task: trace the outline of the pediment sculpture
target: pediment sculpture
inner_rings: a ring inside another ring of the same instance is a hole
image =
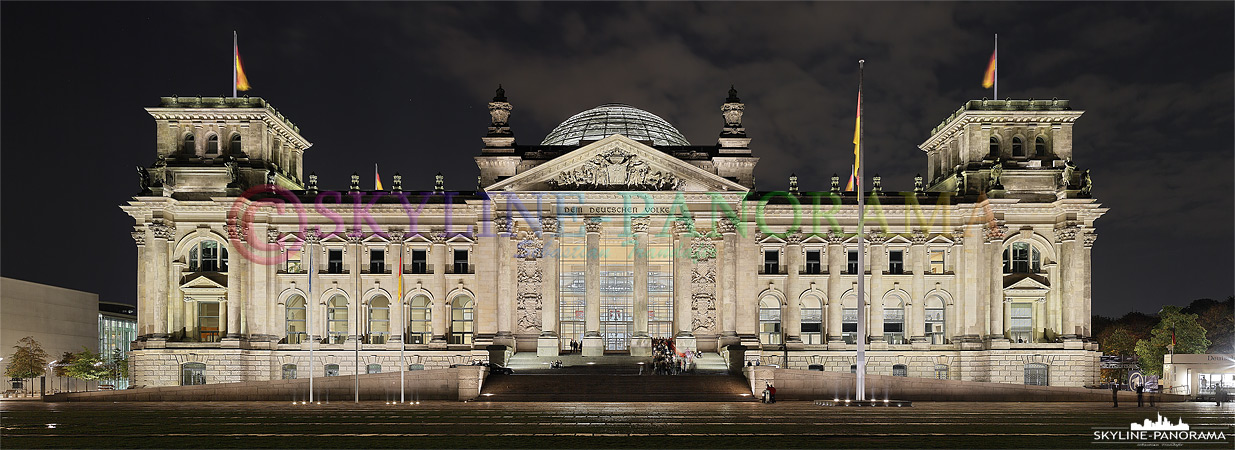
[[[556,188],[578,190],[626,189],[631,190],[677,190],[685,183],[672,173],[653,169],[647,162],[634,153],[615,148],[598,154],[581,165],[563,171],[555,178],[549,181],[550,185]]]

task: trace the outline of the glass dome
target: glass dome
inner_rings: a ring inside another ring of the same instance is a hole
[[[689,146],[690,144],[683,135],[665,120],[651,113],[623,104],[607,104],[576,114],[554,128],[540,145],[579,145],[581,141],[596,141],[615,134],[620,134],[637,141],[652,141],[653,145],[668,146]]]

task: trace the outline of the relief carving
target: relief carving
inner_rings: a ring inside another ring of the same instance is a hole
[[[577,167],[564,171],[548,183],[554,188],[580,190],[624,189],[638,190],[671,190],[680,189],[684,182],[671,173],[663,171],[654,171],[649,164],[634,153],[615,148],[601,153]]]
[[[534,260],[519,261],[517,275],[517,326],[523,332],[539,332],[541,327],[541,314],[542,302],[541,295],[542,273],[538,263]]]

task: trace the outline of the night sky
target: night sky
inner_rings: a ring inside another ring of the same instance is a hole
[[[1094,196],[1111,211],[1097,222],[1098,239],[1093,252],[1093,311],[1107,316],[1233,294],[1235,235],[1233,138],[1235,28],[1233,3],[758,3],[624,3],[620,4],[434,3],[140,3],[0,3],[2,57],[0,274],[11,277],[99,293],[104,301],[135,303],[136,256],[131,219],[118,208],[139,190],[134,167],[154,162],[155,126],[143,107],[157,105],[160,96],[230,96],[232,33],[235,29],[253,96],[264,97],[297,125],[313,146],[306,153],[305,172],[316,171],[323,189],[345,189],[351,172],[369,173],[377,162],[385,175],[402,172],[405,189],[430,189],[434,172],[446,174],[446,189],[471,190],[475,184],[475,163],[489,119],[485,107],[500,82],[514,107],[511,122],[518,143],[537,144],[555,125],[575,113],[609,101],[627,103],[664,117],[696,145],[714,144],[723,123],[718,109],[732,83],[746,105],[745,124],[753,141],[759,190],[785,189],[790,172],[798,173],[803,190],[827,190],[829,175],[849,170],[858,60],[866,59],[864,103],[867,175],[880,174],[886,190],[911,190],[913,175],[925,172],[926,155],[917,148],[933,128],[967,100],[992,96],[979,85],[992,48],[992,34],[1000,33],[1000,97],[1070,100],[1086,113],[1075,126],[1075,162],[1093,170]]]

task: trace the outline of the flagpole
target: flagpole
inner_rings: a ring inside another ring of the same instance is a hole
[[[397,248],[399,249],[398,268],[397,266],[399,304],[401,313],[399,314],[400,320],[404,323],[400,326],[403,336],[400,337],[400,360],[399,364],[400,378],[400,404],[403,404],[405,400],[405,374],[406,370],[405,363],[405,350],[406,342],[403,340],[406,335],[406,327],[409,322],[405,316],[407,310],[403,304],[403,294],[402,290],[403,282],[402,275],[403,266],[402,262],[403,252],[403,244],[401,239]]]
[[[865,269],[864,256],[864,204],[862,183],[863,179],[863,157],[862,122],[859,118],[858,127],[858,161],[856,187],[858,202],[858,222],[857,261],[858,265],[856,291],[857,289],[857,313],[856,388],[856,400],[861,401],[865,400],[865,346],[866,334],[864,288]],[[859,60],[859,117],[861,113],[861,100],[864,66],[864,60]]]
[[[312,298],[312,277],[316,269],[313,263],[313,251],[309,250],[308,288],[308,297],[305,302],[306,312],[306,330],[308,334],[309,346],[309,394],[308,396],[310,405],[313,401],[313,384],[314,380],[313,353],[314,341],[312,331],[312,326],[313,322],[311,312],[314,308]]]
[[[233,98],[237,98],[237,89],[238,79],[236,63],[238,51],[238,40],[236,31],[233,31],[233,81],[232,85],[233,89]]]
[[[998,37],[997,32],[994,36],[995,52],[994,50],[995,58],[995,64],[993,80],[993,84],[994,92],[993,90],[994,99],[999,100],[998,91]]]

